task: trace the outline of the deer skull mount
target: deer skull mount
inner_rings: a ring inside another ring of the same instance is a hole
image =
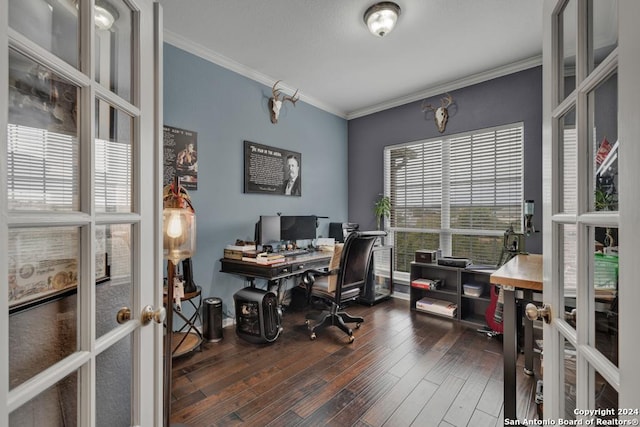
[[[423,100],[422,111],[426,113],[430,111],[434,112],[434,120],[436,124],[438,130],[441,134],[445,131],[449,116],[448,112],[448,108],[453,102],[451,95],[447,94],[445,98],[441,98],[441,107],[435,108],[430,104],[425,104]]]
[[[273,124],[277,124],[281,108],[284,102],[289,101],[295,106],[295,104],[299,98],[297,89],[293,96],[281,96],[281,90],[276,88],[279,82],[280,84],[280,79],[272,86],[272,92],[273,96],[269,100],[270,117]]]

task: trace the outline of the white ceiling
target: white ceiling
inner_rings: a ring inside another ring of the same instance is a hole
[[[403,9],[396,28],[382,39],[369,34],[363,20],[364,11],[377,0],[159,0],[163,7],[165,41],[269,86],[281,79],[288,94],[299,88],[302,101],[342,117],[352,118],[442,93],[466,85],[539,64],[542,50],[542,0],[395,0]]]

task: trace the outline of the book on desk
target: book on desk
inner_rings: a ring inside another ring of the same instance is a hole
[[[224,250],[224,258],[240,260],[244,257],[250,257],[254,258],[258,255],[256,245],[227,245]]]
[[[254,258],[252,257],[243,257],[242,259],[243,261],[254,262],[265,265],[271,265],[285,262],[286,260],[285,256],[280,254],[275,254],[258,254],[258,256]]]

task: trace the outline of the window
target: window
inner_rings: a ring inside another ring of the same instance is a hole
[[[497,264],[502,247],[504,233],[511,225],[517,233],[522,229],[523,173],[523,125],[519,123],[450,136],[445,139],[433,139],[386,147],[384,156],[385,166],[385,194],[391,198],[392,209],[387,228],[396,253],[395,270],[399,272],[408,272],[416,250],[441,248],[444,255],[470,258],[474,263]]]

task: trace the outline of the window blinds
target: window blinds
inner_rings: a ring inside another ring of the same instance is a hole
[[[76,136],[14,124],[8,124],[8,197],[10,210],[56,210],[79,211],[79,143]],[[95,197],[96,209],[100,212],[127,212],[131,211],[132,157],[130,144],[96,139],[95,150]]]
[[[435,139],[385,147],[385,194],[390,197],[392,204],[392,213],[387,226],[396,249],[396,268],[400,271],[408,271],[408,261],[413,259],[413,253],[418,249],[442,249],[445,255],[470,257],[474,262],[495,263],[501,248],[503,233],[511,224],[517,232],[521,229],[523,190],[523,125],[519,123],[457,135],[442,139]],[[440,237],[436,244],[427,236],[435,234]]]
[[[31,209],[40,210],[79,210],[78,181],[78,167],[79,145],[76,136],[14,124],[8,124],[8,198],[10,209],[17,210]]]

